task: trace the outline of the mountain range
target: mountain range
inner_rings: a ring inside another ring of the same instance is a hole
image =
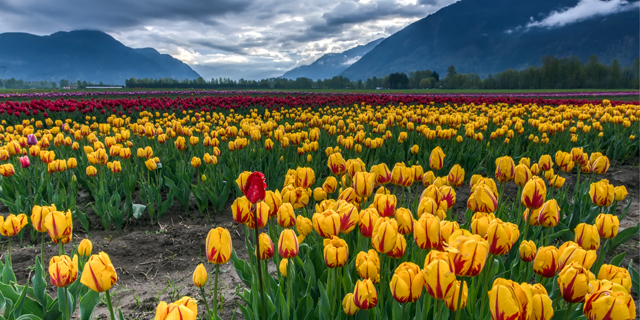
[[[200,77],[191,67],[167,54],[161,54],[153,48],[134,49],[124,45],[106,33],[98,31],[82,30],[67,32],[59,32],[46,36],[39,36],[26,33],[0,33],[0,71],[4,70],[4,74],[0,73],[0,78],[14,78],[29,81],[47,80],[56,82],[63,79],[73,82],[79,80],[96,83],[123,84],[126,79],[133,78],[155,78],[194,79]]]
[[[373,41],[365,45],[360,45],[340,53],[329,53],[324,55],[309,65],[299,66],[285,73],[282,77],[289,79],[295,79],[300,77],[309,78],[313,80],[331,78],[339,74],[361,58],[385,39],[381,38]]]
[[[562,57],[575,55],[585,62],[590,55],[597,55],[602,63],[610,63],[614,58],[623,66],[630,66],[639,54],[639,27],[638,1],[621,1],[627,4],[626,9],[606,15],[598,14],[555,26],[536,26],[532,21],[541,21],[552,14],[559,14],[578,6],[583,0],[461,0],[415,22],[387,38],[340,74],[352,80],[368,78],[374,76],[384,76],[394,72],[405,72],[428,69],[444,74],[450,65],[454,65],[459,73],[477,73],[482,77],[511,68],[518,70],[533,65],[540,65],[543,57],[548,55]]]

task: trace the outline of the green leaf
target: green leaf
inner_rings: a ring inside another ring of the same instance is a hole
[[[9,259],[5,258],[5,263],[2,274],[2,282],[8,285],[11,281],[12,282],[16,283],[17,282],[15,274],[13,270],[12,265],[11,259]]]
[[[17,320],[41,320],[43,319],[39,317],[31,314],[26,314],[21,316],[17,318],[15,319]]]
[[[620,266],[620,264],[626,255],[626,253],[624,252],[614,257],[610,262],[611,265]]]
[[[15,307],[13,311],[14,315],[14,317],[18,317],[22,314],[24,302],[25,302],[26,295],[29,287],[29,281],[27,278],[27,281],[18,299],[15,303]]]
[[[133,217],[137,219],[141,217],[143,213],[146,208],[146,206],[141,204],[132,204],[133,212]]]
[[[97,305],[100,302],[101,298],[99,293],[92,290],[89,290],[80,300],[79,306],[80,312],[80,320],[90,320],[94,309]]]
[[[618,233],[618,234],[611,242],[610,246],[607,250],[610,252],[616,249],[617,247],[631,239],[640,233],[640,223],[638,223],[635,227],[629,228],[626,229]]]
[[[46,280],[44,277],[44,269],[41,261],[40,260],[40,256],[36,256],[35,273],[32,279],[34,296],[37,301],[45,308],[47,304],[46,287]]]

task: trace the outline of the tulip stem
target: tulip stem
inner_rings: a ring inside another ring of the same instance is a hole
[[[549,239],[550,233],[550,231],[552,227],[547,227],[545,239],[545,246],[548,246],[549,245],[550,237]]]
[[[58,242],[59,250],[59,254],[60,256],[65,255],[64,245],[61,238],[60,240],[59,238]]]
[[[116,319],[112,305],[110,294],[108,289],[106,292],[105,290],[105,297],[108,309],[109,309],[110,315],[110,319],[112,320],[116,320]]]
[[[65,304],[65,311],[66,319],[71,319],[71,313],[70,315],[68,296],[69,298],[68,287],[68,286],[64,288],[65,298],[64,300]]]
[[[287,270],[288,268],[287,275],[287,280],[286,278],[287,284],[287,307],[290,312],[291,310],[291,299],[293,288],[293,284],[292,277],[294,276],[293,263],[294,263],[293,258],[290,258],[287,263]]]
[[[570,315],[573,305],[573,303],[568,303],[568,305],[567,310],[565,315],[564,320],[567,320],[569,317],[569,313]]]
[[[213,317],[217,317],[217,313],[218,299],[217,295],[218,293],[218,280],[220,264],[216,264],[216,271],[214,281],[214,292],[213,311]]]
[[[45,233],[42,233],[41,250],[41,262],[44,267],[45,259]]]
[[[401,319],[405,319],[405,311],[407,303],[403,303],[405,304],[402,304],[402,314]]]
[[[441,319],[442,305],[443,300],[438,300],[437,305],[437,317],[434,319]]]
[[[459,320],[461,311],[461,303],[463,290],[465,282],[464,281],[464,277],[461,277],[459,288],[458,298],[457,303],[456,310],[456,314],[455,319],[458,320]]]
[[[206,295],[204,288],[204,286],[202,286],[201,288],[200,286],[201,292],[206,309],[206,319],[212,319],[211,315],[211,311],[207,302]]]
[[[488,258],[489,260],[488,265],[485,265],[486,269],[486,273],[484,278],[483,288],[481,293],[482,299],[481,309],[480,310],[481,314],[484,314],[485,306],[486,306],[486,302],[488,299],[485,295],[487,292],[487,286],[489,282],[491,279],[491,271],[494,260],[494,256],[490,254]]]
[[[259,281],[260,291],[262,310],[262,319],[266,320],[266,306],[265,302],[262,276],[261,269],[261,264],[260,260],[256,255],[256,260],[258,277]],[[254,222],[255,238],[256,252],[258,253],[260,252],[259,235],[259,230],[258,215],[257,210],[254,213]]]
[[[598,273],[601,267],[604,260],[605,256],[607,252],[607,247],[609,243],[609,239],[605,239],[602,245],[600,252],[600,256],[599,256],[596,264],[596,268],[594,270],[596,274]]]

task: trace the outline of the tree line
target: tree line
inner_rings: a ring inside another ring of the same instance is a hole
[[[9,89],[61,89],[67,87],[67,88],[82,89],[86,88],[87,86],[104,85],[102,82],[95,84],[91,82],[83,81],[77,80],[79,81],[73,82],[62,78],[59,82],[43,80],[39,81],[27,81],[20,79],[11,78],[9,79],[0,79],[0,88]]]

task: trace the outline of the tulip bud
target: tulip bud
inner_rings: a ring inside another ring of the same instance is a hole
[[[545,227],[556,227],[559,221],[559,216],[560,208],[557,203],[557,199],[552,199],[547,201],[546,201],[540,209],[538,215],[538,225],[541,225]]]
[[[424,283],[427,291],[433,298],[441,300],[450,298],[453,293],[453,285],[456,280],[456,276],[454,268],[454,265],[450,264],[447,260],[441,260],[437,259],[432,261],[427,265],[425,266],[424,273]]]
[[[614,199],[617,201],[621,201],[625,199],[628,194],[626,187],[623,184],[622,186],[614,187]]]
[[[421,216],[419,220],[414,223],[414,242],[422,249],[433,249],[439,247],[440,243],[440,220],[436,216],[426,213]]]
[[[355,305],[354,301],[354,297],[353,293],[347,293],[342,301],[342,306],[344,313],[348,316],[352,316],[359,311],[359,308]]]
[[[296,216],[293,208],[290,203],[283,203],[277,211],[277,220],[279,225],[284,228],[288,228],[294,226],[296,223]]]
[[[433,172],[431,171],[429,171],[423,174],[423,178],[422,180],[423,186],[427,187],[433,183],[436,179],[436,178]]]
[[[594,276],[589,270],[577,263],[570,263],[563,268],[558,275],[558,282],[560,293],[564,300],[570,303],[574,303],[583,302],[589,289],[589,282],[596,279]]]
[[[532,310],[531,320],[551,320],[554,314],[554,311],[552,305],[552,300],[550,299],[546,290],[541,284],[537,284],[531,285],[527,283],[522,283],[521,287],[526,290],[527,286],[532,296],[531,298]]]
[[[62,288],[66,287],[72,284],[77,279],[78,271],[78,258],[75,254],[73,260],[65,255],[61,256],[55,256],[51,258],[49,265],[49,272],[51,283],[54,287]]]
[[[203,264],[201,262],[196,268],[193,274],[193,275],[192,279],[195,286],[199,288],[205,285],[207,281],[208,275],[207,271]]]
[[[536,255],[536,246],[534,242],[530,240],[529,241],[525,240],[521,244],[519,248],[519,253],[521,260],[525,262],[529,262],[533,261]]]
[[[406,187],[410,187],[414,181],[414,170],[411,168],[405,166],[404,163],[397,163],[394,167],[392,171],[392,178],[391,182],[395,185]]]
[[[432,150],[429,159],[429,165],[432,170],[438,170],[442,168],[445,155],[442,149],[438,146]]]
[[[398,208],[395,213],[395,218],[398,223],[398,232],[402,235],[407,235],[412,233],[413,229],[414,221],[412,213],[406,208]]]
[[[389,284],[392,295],[396,301],[400,303],[415,302],[421,297],[424,284],[424,278],[422,270],[420,270],[419,266],[410,262],[403,262],[396,269]]]
[[[275,252],[274,244],[268,234],[264,233],[261,233],[258,238],[259,244],[260,253],[259,256],[260,260],[266,260],[272,258]]]
[[[537,253],[533,261],[533,269],[535,273],[543,277],[548,278],[554,277],[559,269],[558,261],[559,257],[559,252],[557,248],[553,246],[549,246],[547,247],[539,247]]]
[[[508,253],[519,238],[519,234],[518,227],[514,224],[508,222],[504,223],[501,219],[495,219],[489,224],[485,238],[487,239],[489,247],[489,253],[496,255],[503,255]]]
[[[526,183],[522,191],[521,201],[524,206],[531,209],[538,209],[544,204],[546,197],[547,190],[545,184],[543,180],[538,178],[533,178]]]
[[[599,174],[603,174],[607,172],[610,166],[610,164],[609,160],[607,156],[601,156],[594,160],[596,161],[591,161],[591,165],[590,170],[594,173]]]
[[[508,156],[502,156],[504,157],[497,158],[495,162],[496,168],[495,176],[497,180],[503,183],[513,180],[515,173],[515,165],[512,158]]]
[[[568,241],[561,245],[558,249],[558,260],[559,270],[563,269],[567,265],[571,263],[576,263],[581,265],[586,268],[590,269],[596,260],[597,259],[597,255],[595,250],[587,250],[583,249],[580,245],[572,241]]]
[[[67,212],[55,211],[51,212],[51,214],[47,215],[44,222],[45,227],[49,235],[52,239],[57,240],[67,238],[71,235],[73,227],[72,220],[72,215],[70,210],[66,211]],[[26,216],[25,219],[26,222]]]
[[[488,292],[490,309],[492,319],[529,319],[533,311],[532,306],[530,302],[532,298],[530,290],[510,280],[499,278],[494,281],[491,291]]]
[[[358,280],[355,285],[354,293],[353,294],[354,304],[359,308],[365,310],[372,308],[376,306],[378,301],[378,295],[373,283],[370,279],[366,279],[362,280]]]
[[[90,257],[93,249],[92,242],[88,239],[83,239],[80,243],[77,250],[79,255],[85,257]]]
[[[471,232],[479,235],[483,238],[485,238],[488,227],[491,222],[496,219],[495,215],[493,213],[489,213],[477,212],[472,216],[471,225]]]
[[[98,253],[100,254],[95,254],[90,257],[84,267],[80,281],[84,285],[96,292],[100,293],[108,290],[117,282],[117,275],[114,267],[110,260],[109,256],[103,252]]]
[[[548,171],[552,169],[554,164],[550,155],[542,155],[539,160],[538,163],[540,170],[544,171]]]
[[[299,251],[299,245],[297,237],[294,231],[290,229],[285,229],[281,232],[278,244],[278,252],[281,257],[288,259],[293,258],[297,256]]]
[[[524,187],[529,180],[531,179],[532,175],[530,169],[526,166],[522,164],[520,164],[515,167],[514,172],[514,183],[520,187]]]
[[[373,229],[371,241],[372,241],[372,245],[378,252],[382,253],[386,253],[390,251],[395,247],[397,239],[397,228],[398,230],[397,222],[393,219],[388,218],[384,217],[377,220],[376,224]]]
[[[283,277],[287,277],[288,261],[288,259],[282,259],[279,265],[279,270],[280,272]]]
[[[231,206],[232,214],[234,221],[238,223],[243,224],[248,222],[251,209],[251,205],[245,196],[243,196],[236,199]]]
[[[313,230],[313,224],[311,220],[301,215],[300,215],[296,217],[296,230],[298,234],[303,236],[305,237],[309,235]]]
[[[456,281],[454,284],[454,289],[452,289],[453,293],[449,298],[445,299],[446,306],[452,311],[458,310],[458,305],[460,305],[460,309],[464,309],[466,307],[468,296],[468,287],[466,281],[462,281],[463,283],[463,289],[460,304],[459,301],[460,293],[461,281]]]
[[[588,250],[598,250],[600,243],[600,238],[597,226],[581,223],[576,226],[574,232],[575,236],[574,241],[580,245],[583,249]]]
[[[380,282],[380,261],[377,253],[374,249],[369,249],[368,252],[359,252],[356,258],[355,264],[357,273],[361,278],[366,279],[371,279],[375,285]]]
[[[448,181],[450,185],[452,185],[456,187],[460,187],[463,184],[465,171],[464,170],[459,164],[455,164],[451,169],[447,177],[447,181]]]
[[[315,173],[313,169],[305,167],[298,167],[296,170],[296,186],[300,188],[306,189],[308,188],[315,183]]]
[[[330,209],[320,213],[315,213],[312,218],[313,222],[313,226],[316,231],[321,237],[326,238],[330,238],[336,235],[340,232],[341,222],[339,214],[335,211]]]
[[[228,230],[224,228],[219,227],[210,230],[207,236],[206,241],[206,254],[207,258],[210,263],[219,264],[224,264],[228,262],[231,257],[232,249],[232,242],[230,234]]]
[[[335,236],[330,239],[324,239],[323,242],[324,248],[323,253],[325,264],[330,268],[342,267],[347,263],[349,256],[349,249],[347,243],[343,240]]]
[[[371,238],[374,226],[379,218],[378,212],[373,208],[368,208],[360,211],[359,216],[359,220],[358,227],[361,235],[367,238]]]
[[[590,185],[590,189],[589,194],[594,205],[603,207],[607,207],[611,205],[614,199],[614,187],[608,183],[608,181],[603,179]]]
[[[397,199],[395,195],[379,194],[375,194],[374,201],[373,205],[381,217],[391,217],[394,215],[396,207]]]
[[[347,170],[346,163],[344,159],[340,153],[334,153],[329,156],[328,162],[328,166],[334,175],[339,176],[343,175]]]
[[[337,187],[337,181],[335,177],[332,176],[328,176],[322,186],[322,188],[325,192],[326,194],[330,194],[334,193]]]
[[[457,276],[462,276],[473,277],[478,275],[482,270],[486,262],[488,255],[488,242],[480,237],[481,236],[471,234],[468,230],[461,229],[454,232],[450,237],[448,243],[451,247],[457,250],[457,252],[449,252],[450,256],[454,263],[454,268]]]
[[[595,225],[598,230],[599,236],[604,239],[610,239],[615,238],[618,233],[619,227],[619,221],[618,217],[610,214],[601,213],[597,217],[595,221]]]

